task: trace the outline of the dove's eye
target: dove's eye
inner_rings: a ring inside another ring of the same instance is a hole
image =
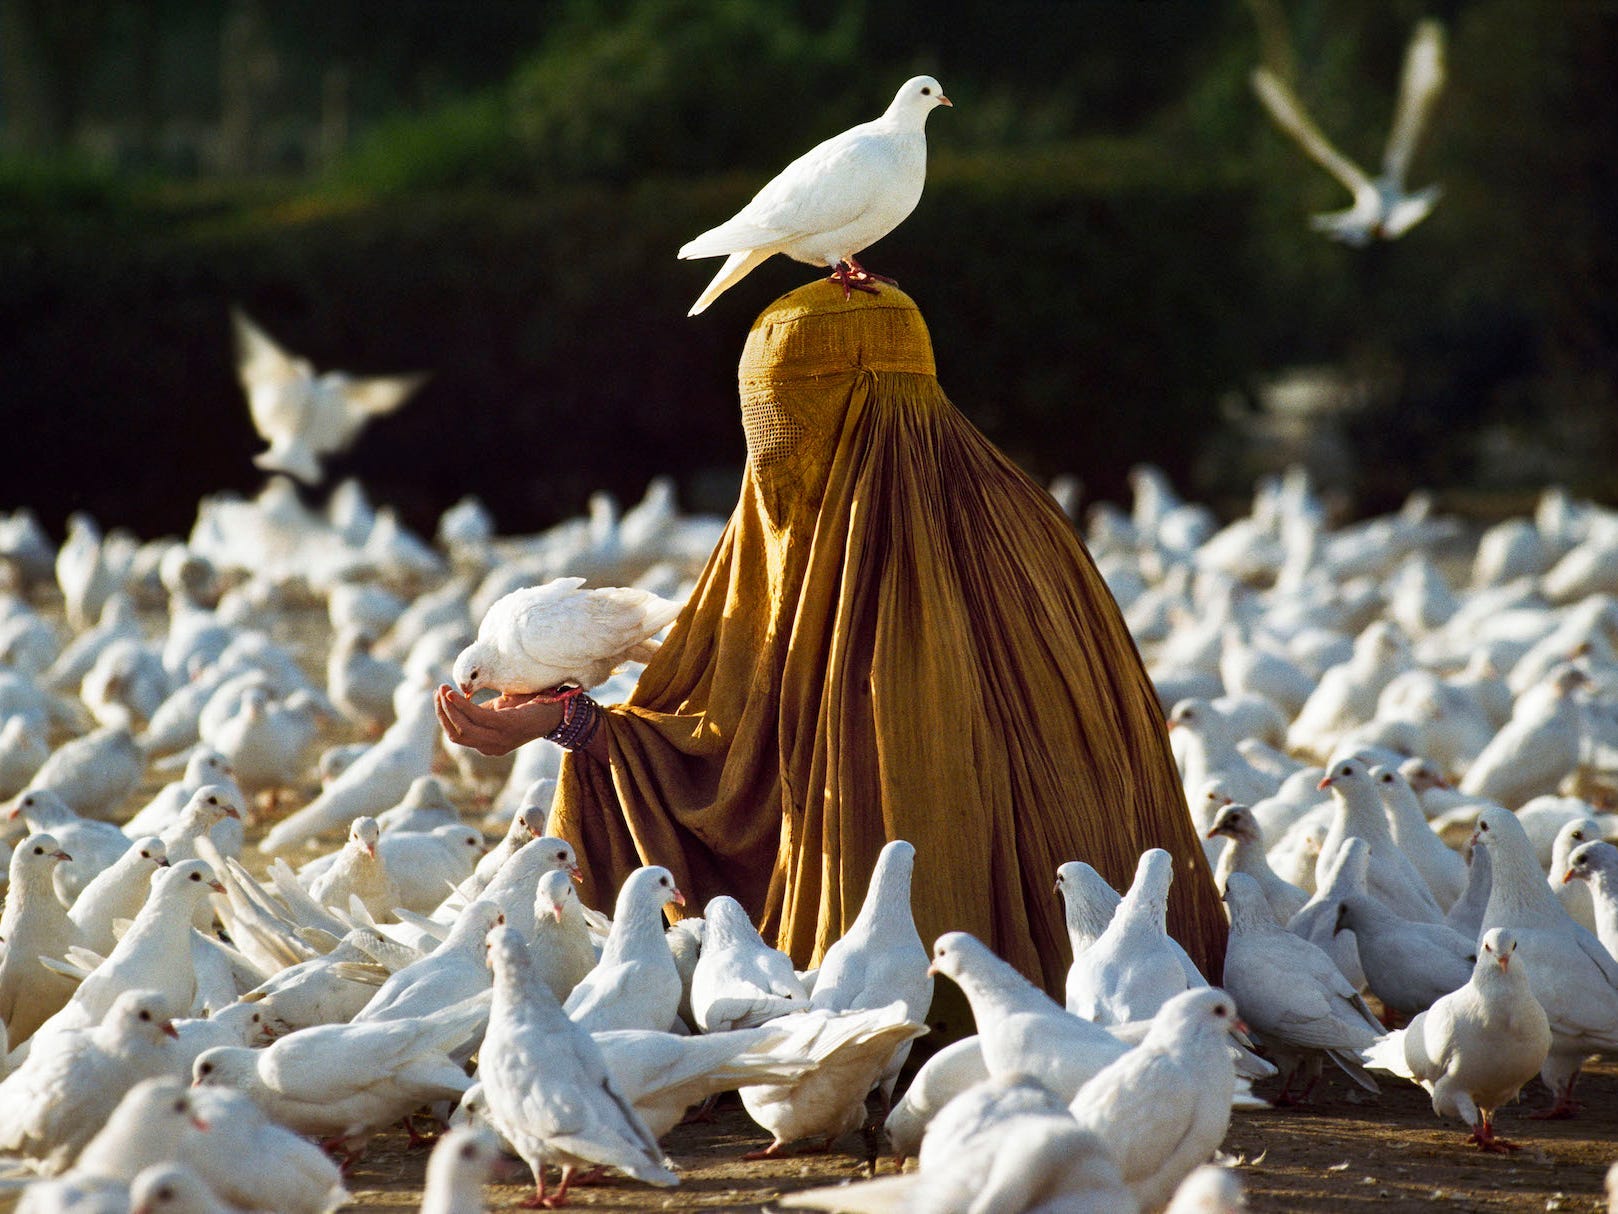
[[[189,878],[192,882],[200,881],[200,874],[193,872]]]
[[[210,796],[207,800],[210,805],[218,805],[219,803],[216,797]]]
[[[178,1114],[185,1114],[189,1112],[187,1102],[183,1099],[175,1101],[172,1107],[174,1112]]]
[[[213,1074],[214,1068],[214,1064],[208,1063],[204,1063],[198,1068],[198,1073],[205,1076]]]
[[[44,855],[44,848],[41,846],[37,846],[34,850],[34,855]]]
[[[931,91],[930,87],[924,86],[921,90],[922,95],[927,96],[931,96]]]
[[[158,1190],[156,1195],[159,1200],[163,1202],[171,1202],[174,1198],[174,1192],[171,1188],[164,1186]]]
[[[1225,1004],[1218,1004],[1213,1009],[1214,1015],[1221,1017],[1227,1016],[1230,1012]]]
[[[468,1143],[462,1147],[460,1154],[461,1158],[469,1161],[476,1158],[476,1149],[474,1144]]]
[[[139,1014],[138,1018],[144,1022],[149,1022],[152,1018],[150,1011],[143,1010]]]

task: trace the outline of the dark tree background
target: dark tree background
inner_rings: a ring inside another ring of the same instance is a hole
[[[1612,500],[1618,441],[1618,168],[1618,4],[1593,0],[1074,0],[1068,3],[845,0],[5,0],[0,9],[0,397],[8,460],[0,507],[31,506],[52,529],[74,508],[148,535],[187,529],[201,494],[256,490],[255,441],[231,364],[227,310],[234,303],[319,367],[434,373],[422,394],[332,464],[423,527],[464,492],[480,494],[505,530],[529,530],[576,511],[596,487],[632,498],[655,473],[674,472],[689,505],[725,510],[743,457],[732,378],[744,331],[760,307],[813,272],[776,258],[695,320],[683,315],[717,263],[675,261],[680,243],[731,214],[767,177],[812,143],[878,112],[908,74],[936,73],[957,105],[931,118],[929,186],[916,213],[868,256],[916,297],[933,328],[944,386],[973,419],[1037,475],[1077,472],[1093,496],[1118,496],[1131,462],[1162,462],[1188,491],[1234,504],[1261,469],[1300,455],[1366,510],[1426,485],[1480,511],[1515,509],[1546,479]],[[1309,214],[1346,205],[1346,194],[1268,123],[1246,81],[1260,61],[1289,73],[1328,134],[1374,172],[1387,133],[1406,38],[1425,15],[1447,24],[1449,80],[1412,172],[1446,191],[1431,219],[1394,245],[1349,250],[1308,230]],[[1319,368],[1352,405],[1318,410],[1287,432],[1269,411],[1270,385],[1297,368]],[[1309,427],[1331,427],[1341,442],[1311,445]]]

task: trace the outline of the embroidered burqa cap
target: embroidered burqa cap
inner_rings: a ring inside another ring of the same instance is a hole
[[[819,281],[777,299],[751,327],[738,373],[748,457],[738,504],[684,611],[626,703],[605,714],[611,767],[577,754],[565,760],[551,827],[577,846],[598,906],[631,868],[650,861],[670,867],[694,906],[721,892],[737,897],[774,942],[803,966],[813,964],[857,915],[880,847],[895,837],[916,845],[913,912],[925,943],[950,930],[970,930],[1048,990],[1060,992],[1070,957],[1053,875],[1063,861],[1083,859],[1122,889],[1144,848],[1165,847],[1177,860],[1168,927],[1216,982],[1226,926],[1167,742],[1160,706],[1118,609],[1072,526],[1048,494],[980,434],[943,394],[921,311],[897,288],[844,300],[837,285]]]

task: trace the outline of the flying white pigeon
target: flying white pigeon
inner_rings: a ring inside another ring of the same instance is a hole
[[[952,105],[934,77],[918,76],[904,82],[882,116],[826,140],[798,158],[760,190],[734,218],[686,243],[678,252],[680,260],[725,255],[727,260],[687,314],[695,315],[775,252],[832,270],[831,280],[842,284],[846,298],[851,289],[874,291],[872,275],[857,263],[854,256],[898,226],[919,202],[926,175],[925,121],[935,107]]]
[[[311,485],[323,477],[319,459],[346,450],[369,420],[397,409],[423,383],[425,375],[356,378],[334,371],[317,375],[309,362],[282,349],[240,309],[232,309],[232,319],[236,345],[238,374],[246,393],[253,425],[271,449],[254,457],[257,467],[290,474]]]
[[[1496,927],[1485,934],[1469,981],[1412,1019],[1409,1025],[1378,1040],[1364,1054],[1366,1065],[1414,1080],[1429,1091],[1436,1116],[1459,1116],[1470,1128],[1473,1141],[1485,1151],[1502,1152],[1517,1149],[1516,1145],[1493,1135],[1494,1110],[1511,1101],[1542,1066],[1551,1047],[1551,1032],[1545,1012],[1531,991],[1524,961],[1516,956],[1518,944],[1512,931]]]
[[[1374,239],[1392,240],[1401,236],[1430,213],[1442,191],[1435,185],[1411,194],[1404,184],[1410,160],[1432,105],[1443,86],[1445,73],[1443,27],[1430,19],[1418,24],[1407,50],[1395,117],[1384,156],[1382,174],[1373,179],[1331,144],[1287,84],[1265,67],[1253,72],[1252,84],[1277,126],[1293,138],[1305,152],[1353,194],[1353,204],[1348,210],[1312,216],[1312,226],[1347,244],[1360,248]]]
[[[683,606],[639,589],[614,587],[585,589],[583,577],[566,577],[510,592],[490,606],[479,627],[477,640],[456,657],[452,677],[464,696],[482,688],[491,688],[511,697],[540,693],[556,694],[565,683],[584,690],[602,684],[623,662],[649,660],[658,647],[654,635],[677,616]]]

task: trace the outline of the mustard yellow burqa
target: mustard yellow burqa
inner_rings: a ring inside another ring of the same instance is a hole
[[[836,285],[818,281],[778,299],[753,325],[740,362],[740,398],[749,456],[738,505],[690,600],[626,704],[605,714],[610,767],[577,752],[565,760],[550,828],[575,844],[599,905],[628,870],[645,862],[669,866],[695,910],[716,893],[735,895],[798,965],[813,964],[857,913],[883,842],[904,837],[917,847],[913,907],[924,942],[952,929],[971,931],[1048,990],[1060,991],[1069,957],[1054,870],[1066,860],[1085,859],[1117,887],[1127,886],[1141,850],[1161,845],[1177,859],[1168,926],[1216,981],[1225,923],[1176,775],[1159,706],[1118,609],[1075,532],[1050,496],[990,443],[951,405],[937,381],[928,331],[913,301],[894,288],[845,300]]]

